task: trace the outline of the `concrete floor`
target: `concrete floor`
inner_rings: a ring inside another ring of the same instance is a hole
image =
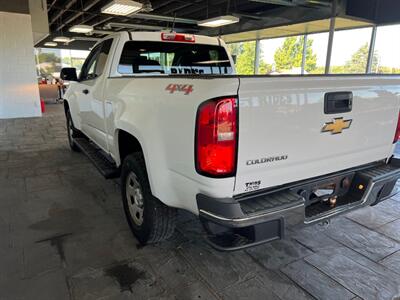
[[[246,299],[393,299],[400,294],[400,197],[391,199],[373,208],[367,208],[336,219],[327,227],[317,225],[289,233],[287,239],[233,253],[223,253],[212,250],[202,239],[202,232],[196,219],[186,213],[180,213],[178,231],[174,239],[156,246],[140,247],[128,228],[123,214],[117,181],[105,181],[84,156],[70,151],[67,144],[62,105],[47,105],[48,111],[43,118],[31,119],[0,120],[0,300],[29,299]]]

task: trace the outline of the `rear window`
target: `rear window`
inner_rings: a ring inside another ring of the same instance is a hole
[[[118,68],[119,74],[143,74],[147,73],[154,74],[170,74],[175,75],[186,74],[190,75],[195,74],[210,74],[225,75],[232,74],[232,70],[228,56],[225,49],[220,46],[216,46],[200,44],[161,42],[130,41],[125,43]]]

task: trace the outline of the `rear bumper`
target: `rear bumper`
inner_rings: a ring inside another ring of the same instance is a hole
[[[208,240],[212,246],[219,250],[236,250],[283,238],[285,234],[285,228],[302,224],[310,224],[322,221],[352,210],[367,206],[374,205],[393,196],[397,192],[394,188],[397,181],[400,177],[400,159],[392,158],[389,164],[380,163],[338,173],[331,175],[313,179],[267,192],[238,199],[234,198],[214,198],[201,194],[197,194],[197,202],[199,210],[199,216],[208,234]],[[338,205],[333,208],[326,208],[324,202],[313,205],[306,196],[308,190],[323,183],[332,182],[339,182],[347,177],[351,179],[352,184],[345,193],[342,193],[338,199]]]

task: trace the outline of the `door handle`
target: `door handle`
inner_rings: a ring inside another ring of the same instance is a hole
[[[84,89],[82,92],[82,93],[87,95],[88,93],[89,95],[89,90],[88,89]]]
[[[353,99],[353,93],[351,92],[329,92],[331,93],[326,93],[324,99],[324,113],[327,114],[343,113],[350,112],[352,111]]]

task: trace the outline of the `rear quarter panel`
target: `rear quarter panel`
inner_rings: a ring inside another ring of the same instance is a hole
[[[106,81],[105,95],[108,138],[111,152],[118,164],[120,163],[118,144],[118,130],[124,130],[137,138],[143,149],[151,187],[153,194],[167,205],[186,209],[197,214],[196,193],[202,193],[217,197],[228,197],[232,196],[234,185],[234,178],[218,179],[207,178],[198,174],[195,169],[194,153],[195,141],[195,124],[197,109],[202,102],[215,97],[237,95],[239,79],[234,77],[205,79],[168,76],[145,77],[111,78]],[[172,93],[165,88],[171,84],[191,85],[193,90],[189,95],[178,91]]]

